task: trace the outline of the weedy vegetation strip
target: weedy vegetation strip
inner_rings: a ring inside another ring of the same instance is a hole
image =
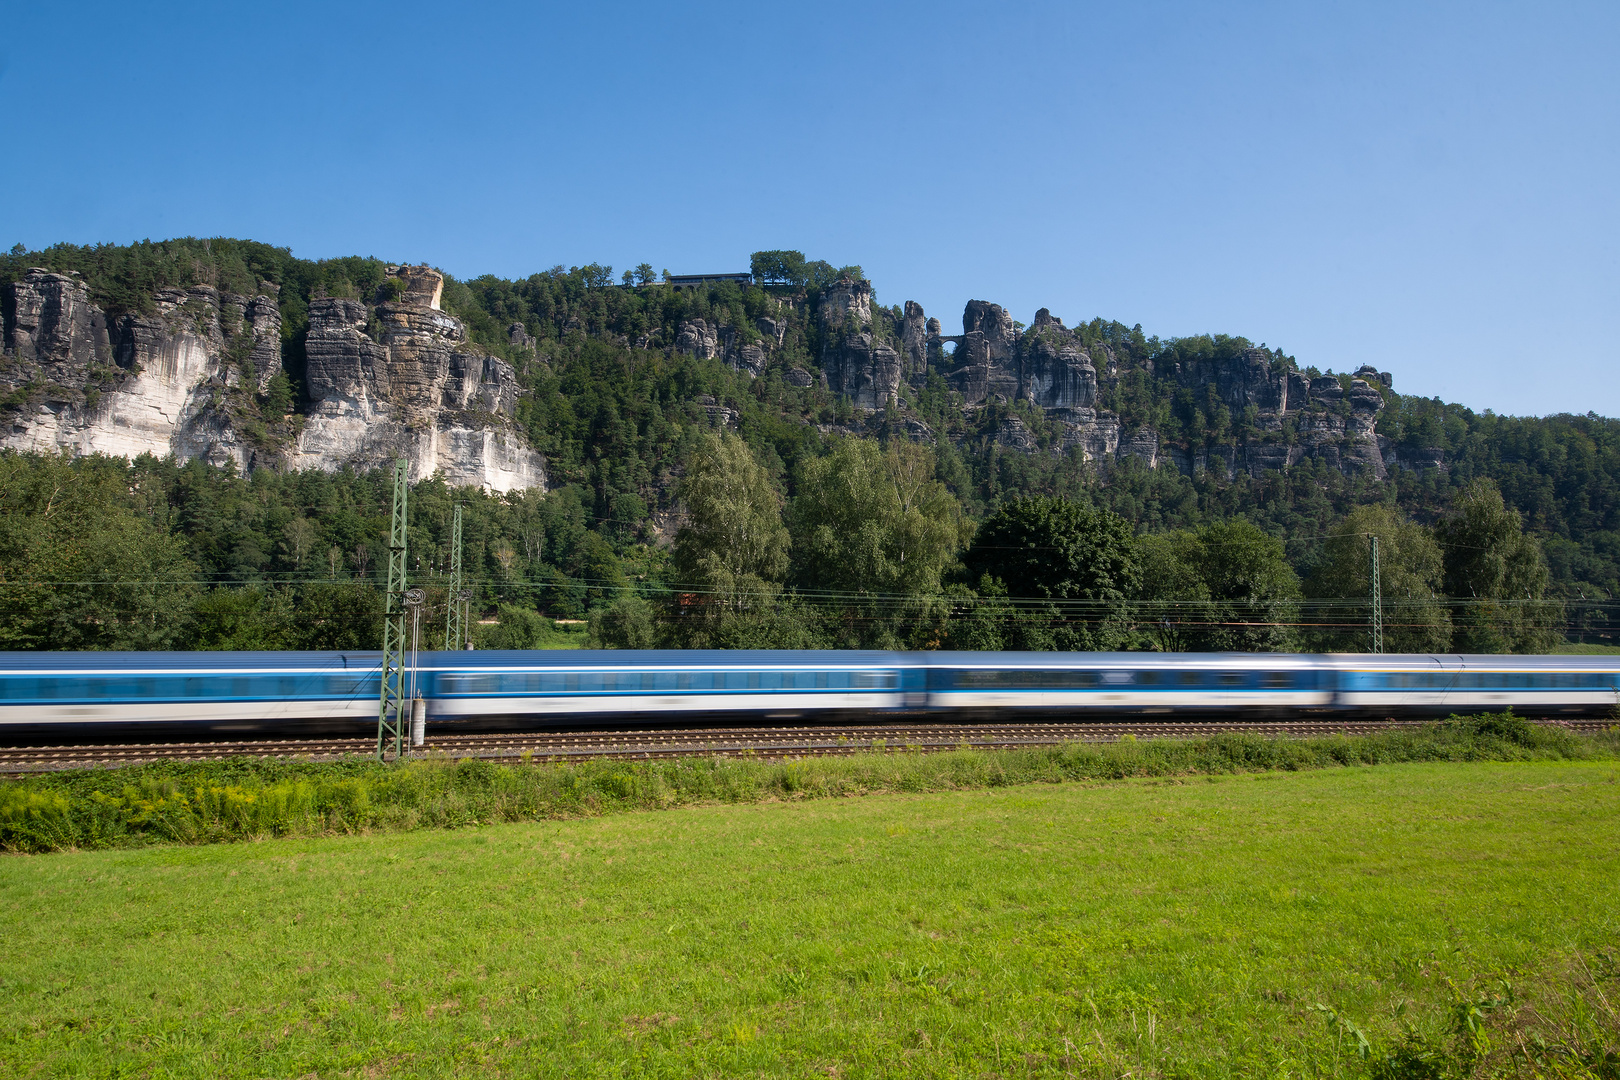
[[[1582,760],[1620,757],[1620,731],[1582,737],[1506,713],[1454,718],[1424,726],[1357,736],[1281,739],[1236,732],[1198,740],[1160,740],[932,753],[881,753],[775,761],[738,757],[693,757],[640,762],[600,759],[574,763],[428,758],[387,765],[367,759],[319,763],[246,758],[40,774],[0,784],[0,849],[17,852],[137,846],[155,843],[206,843],[288,836],[463,827],[502,821],[542,820],[705,803],[732,803],[898,792],[987,789],[1023,784],[1116,780],[1441,761]]]

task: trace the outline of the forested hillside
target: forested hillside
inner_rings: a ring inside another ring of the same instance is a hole
[[[1189,648],[1366,648],[1367,537],[1381,537],[1388,647],[1544,648],[1563,634],[1605,641],[1610,599],[1620,587],[1620,431],[1604,417],[1510,418],[1401,394],[1370,372],[1332,376],[1234,335],[1162,340],[1100,318],[1068,328],[1042,311],[1027,328],[991,305],[970,306],[962,337],[947,336],[914,305],[879,306],[858,267],[835,267],[780,252],[756,255],[754,282],[672,289],[646,264],[616,279],[606,266],[555,268],[519,281],[443,279],[442,309],[465,325],[469,343],[510,365],[520,388],[513,420],[546,462],[547,488],[496,495],[428,478],[412,487],[411,572],[432,586],[444,572],[451,502],[467,506],[466,554],[489,644],[536,644],[548,624],[534,615],[587,619],[602,643]],[[375,639],[389,485],[380,473],[214,465],[8,452],[0,459],[0,648],[362,647]],[[281,369],[261,393],[238,392],[230,404],[273,435],[300,427],[312,300],[351,297],[382,306],[399,297],[399,280],[380,259],[302,260],[269,245],[218,239],[14,252],[0,259],[0,297],[33,267],[77,276],[106,312],[144,312],[161,290],[206,285],[223,294],[273,293],[280,310]],[[7,340],[11,385],[0,422],[16,425],[47,393]],[[1231,389],[1234,373],[1269,386],[1310,388],[1304,406]],[[1030,550],[1040,573],[996,554]]]

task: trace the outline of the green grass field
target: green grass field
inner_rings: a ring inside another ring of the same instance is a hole
[[[1613,947],[1620,938],[1620,762],[1436,763],[710,806],[453,830],[8,857],[0,861],[0,1073],[21,1076],[1062,1076],[1234,1076],[1417,1075],[1425,1054],[1455,1063],[1460,1017],[1478,1016],[1480,1062],[1512,1065],[1511,1042],[1573,1025],[1576,1044],[1620,1049],[1608,1001],[1620,1001]]]

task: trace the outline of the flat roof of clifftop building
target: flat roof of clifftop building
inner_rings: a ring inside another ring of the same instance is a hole
[[[673,288],[696,288],[707,283],[722,282],[732,282],[742,285],[752,284],[752,274],[748,272],[733,273],[698,274],[686,275],[671,275],[666,283]]]

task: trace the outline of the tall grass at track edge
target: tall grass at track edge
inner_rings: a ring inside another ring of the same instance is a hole
[[[1620,758],[1620,728],[1590,737],[1505,714],[1465,717],[1366,735],[1288,739],[1233,732],[1202,739],[1080,743],[998,750],[961,749],[938,753],[889,751],[783,760],[697,756],[647,761],[595,759],[572,763],[430,757],[386,765],[366,758],[321,763],[241,758],[199,763],[178,762],[40,774],[0,784],[0,850],[22,853],[164,844],[198,844],[289,836],[476,826],[492,822],[574,817],[715,802],[735,803],[900,792],[983,789],[1033,783],[1092,782],[1437,761],[1532,761]]]

